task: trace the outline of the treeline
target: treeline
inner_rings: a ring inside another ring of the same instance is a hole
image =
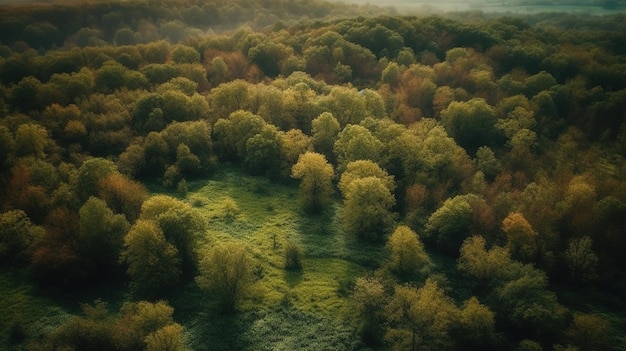
[[[522,18],[363,17],[323,21],[281,22],[313,14],[317,17],[350,12],[354,7],[321,2],[269,1],[192,4],[105,3],[38,5],[18,16],[18,8],[3,8],[0,68],[1,260],[6,266],[25,267],[38,284],[76,289],[92,280],[129,281],[134,296],[156,300],[195,276],[208,291],[219,291],[210,268],[236,250],[215,250],[203,256],[196,252],[206,225],[188,203],[169,196],[150,196],[142,182],[158,183],[185,195],[188,181],[205,177],[225,162],[242,166],[246,172],[279,181],[300,180],[302,206],[314,216],[341,196],[342,231],[381,250],[386,242],[390,260],[353,284],[354,304],[359,308],[362,340],[369,345],[385,344],[395,349],[440,348],[599,350],[619,348],[625,306],[618,297],[626,293],[625,255],[626,184],[624,162],[626,151],[626,58],[623,54],[625,32],[597,26],[597,18],[578,18],[597,29],[572,34],[559,26],[533,25]],[[129,306],[115,318],[100,306],[86,307],[86,315],[67,323],[91,325],[110,346],[117,339],[115,326],[145,305]],[[589,309],[560,303],[552,289],[559,287],[596,295],[599,305]],[[261,31],[247,26],[219,34],[206,30],[228,18],[244,23],[263,14],[269,16]],[[83,338],[69,334],[50,335],[46,345],[81,348]],[[458,262],[448,281],[425,250]],[[144,343],[134,348],[149,347],[148,337],[169,325],[171,314],[164,313],[164,323],[136,334]],[[224,294],[221,309],[236,309],[233,294]],[[177,340],[181,330],[170,327],[166,340]],[[617,323],[597,311],[618,314]],[[617,17],[603,17],[601,23],[615,21]],[[87,18],[84,24],[69,19]]]
[[[177,1],[162,1],[157,4],[149,1],[135,1],[131,2],[117,1],[110,2],[92,1],[82,2],[80,6],[70,1],[62,1],[50,3],[38,2],[27,4],[4,5],[1,10],[3,15],[0,24],[2,44],[11,46],[16,45],[22,48],[28,46],[38,50],[45,50],[67,46],[100,46],[109,44],[124,45],[132,45],[166,39],[174,43],[181,41],[190,36],[202,35],[209,30],[219,32],[245,25],[260,28],[303,20],[322,19],[379,13],[384,10],[373,6],[365,5],[358,6],[324,1],[315,1],[304,3],[292,0],[281,0],[234,2],[219,0],[205,1],[187,0],[183,2]]]

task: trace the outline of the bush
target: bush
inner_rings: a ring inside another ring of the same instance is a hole
[[[304,255],[303,251],[300,246],[295,243],[290,241],[286,244],[285,251],[285,270],[296,271],[302,269],[302,260]]]

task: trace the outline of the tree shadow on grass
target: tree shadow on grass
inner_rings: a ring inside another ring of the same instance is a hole
[[[257,318],[250,312],[244,312],[221,313],[217,307],[217,302],[206,293],[202,291],[194,284],[190,284],[172,297],[170,303],[175,308],[174,319],[185,328],[186,336],[186,341],[188,348],[198,351],[205,350],[217,351],[226,350],[242,350],[251,348],[250,342],[244,333]]]

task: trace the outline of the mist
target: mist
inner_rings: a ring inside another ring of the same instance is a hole
[[[374,3],[368,0],[330,0],[333,2],[352,3],[360,5],[374,5],[384,8],[393,8],[400,14],[448,13],[455,12],[481,11],[487,13],[518,14],[530,14],[546,12],[564,12],[585,15],[607,15],[626,12],[626,0],[524,0],[468,0],[464,1],[452,0],[433,1],[429,0],[392,0],[378,1]]]

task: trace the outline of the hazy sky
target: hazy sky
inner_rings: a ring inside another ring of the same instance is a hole
[[[477,10],[485,12],[512,13],[518,13],[522,14],[544,12],[568,12],[584,14],[600,15],[620,13],[626,12],[625,7],[615,10],[608,10],[598,6],[586,6],[574,5],[556,6],[534,5],[509,5],[512,3],[519,2],[523,0],[384,0],[379,1],[363,0],[330,0],[330,1],[361,4],[370,4],[383,7],[390,6],[395,7],[399,12],[399,14],[405,14],[429,12],[452,12]],[[527,3],[533,0],[524,0]],[[568,2],[568,0],[560,0],[563,2]],[[588,1],[591,5],[594,1]],[[572,4],[577,1],[571,0]],[[538,3],[542,2],[537,0]]]

